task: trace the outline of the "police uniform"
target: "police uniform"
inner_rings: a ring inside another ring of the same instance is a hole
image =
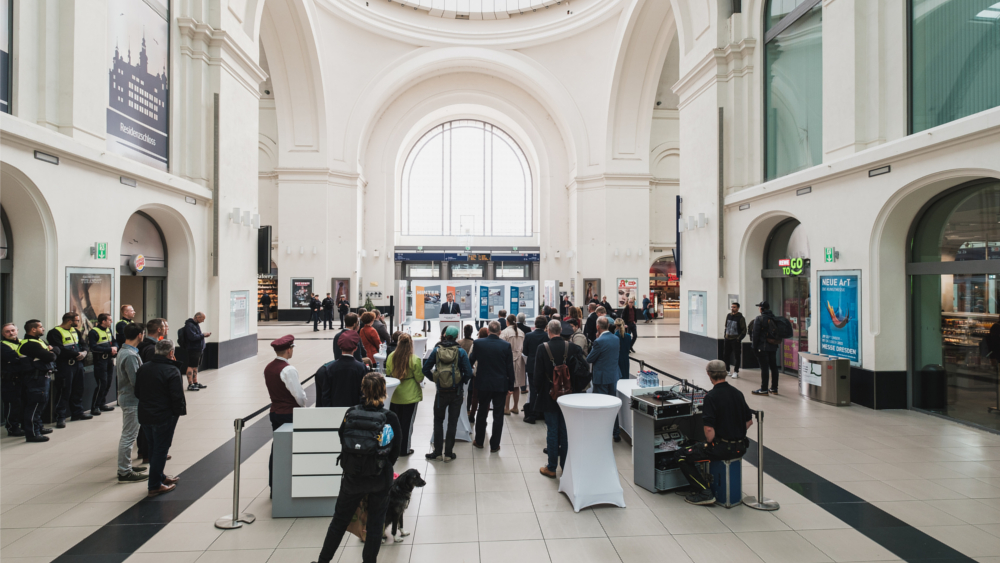
[[[22,423],[23,416],[21,399],[22,387],[23,358],[18,351],[21,341],[2,339],[2,371],[0,371],[0,398],[2,398],[2,420],[9,436],[23,436]]]
[[[124,334],[125,329],[132,321],[124,319],[120,319],[115,325],[115,340],[117,344],[117,348],[121,349],[126,339]]]
[[[51,429],[44,429],[42,425],[42,412],[48,400],[50,377],[50,372],[55,369],[55,354],[49,351],[49,345],[39,339],[26,338],[20,342],[18,353],[25,358],[26,368],[22,373],[22,396],[23,426],[27,441],[45,441],[43,434],[51,433]]]
[[[96,385],[90,404],[91,415],[100,415],[102,411],[107,412],[115,409],[106,404],[106,399],[111,383],[114,367],[114,360],[112,354],[114,343],[111,339],[110,331],[95,325],[88,334],[88,344],[93,356],[93,370]]]
[[[56,352],[56,364],[55,387],[53,391],[57,399],[55,417],[59,422],[70,416],[74,420],[91,418],[83,409],[84,373],[84,368],[82,360],[76,360],[79,353],[87,350],[86,344],[80,341],[80,334],[78,330],[72,327],[67,330],[58,325],[47,333],[47,340]]]

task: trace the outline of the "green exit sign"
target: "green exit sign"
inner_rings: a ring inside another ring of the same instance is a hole
[[[830,263],[836,262],[839,254],[834,247],[827,247],[823,250],[825,250],[825,262]]]
[[[108,255],[108,243],[104,242],[96,242],[95,245],[95,257],[102,260],[107,259]]]

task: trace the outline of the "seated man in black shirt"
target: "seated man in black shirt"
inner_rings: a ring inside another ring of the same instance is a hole
[[[710,505],[716,502],[707,478],[700,469],[699,463],[706,461],[722,461],[740,458],[745,454],[748,444],[747,431],[752,424],[752,412],[740,391],[728,384],[726,380],[727,372],[725,363],[720,360],[711,360],[707,366],[707,372],[713,384],[713,389],[706,394],[702,411],[705,437],[707,441],[697,443],[683,451],[678,461],[679,466],[694,491],[684,498],[689,503],[699,505]]]

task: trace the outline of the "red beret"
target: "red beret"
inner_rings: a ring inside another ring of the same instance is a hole
[[[277,352],[283,351],[288,349],[294,346],[294,341],[295,337],[292,335],[285,335],[271,342],[271,347]]]
[[[357,349],[360,341],[360,337],[358,333],[352,330],[347,330],[342,332],[338,341],[338,345],[342,350],[351,351]]]

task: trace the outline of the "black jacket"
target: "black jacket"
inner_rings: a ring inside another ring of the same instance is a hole
[[[125,327],[132,322],[121,318],[115,325],[115,341],[117,342],[117,346],[120,350],[126,340],[124,332]]]
[[[332,312],[334,306],[334,302],[332,298],[326,297],[321,301],[322,308],[326,311]]]
[[[608,302],[604,301],[601,304],[605,309],[608,317],[611,319],[616,319],[615,311]]]
[[[497,319],[500,325],[501,331],[507,327],[506,317],[501,317]]]
[[[742,314],[738,312],[734,314],[732,313],[728,313],[723,327],[724,338],[732,340],[735,337],[730,337],[726,332],[726,328],[731,320],[736,321],[738,334],[735,338],[736,340],[741,341],[747,336],[747,326],[746,321]]]
[[[598,316],[596,312],[590,314],[586,320],[583,332],[590,342],[593,342],[597,337],[597,320]]]
[[[63,347],[62,342],[62,334],[53,327],[46,335],[47,342],[51,345],[56,356],[57,361],[63,361],[76,360],[77,355],[81,352],[88,351],[87,340],[77,329],[71,328],[68,330],[75,330],[77,334],[78,343],[76,347],[71,346]]]
[[[524,338],[522,349],[527,358],[526,363],[526,373],[529,375],[533,374],[537,350],[544,342],[548,342],[549,338],[545,329],[536,329],[533,331],[527,332]]]
[[[335,360],[339,360],[343,355],[338,343],[341,336],[345,330],[353,330],[351,329],[344,329],[336,334],[333,339],[333,352]],[[359,339],[359,344],[353,355],[360,363],[366,355],[366,351]]]
[[[2,359],[2,370],[0,370],[0,374],[5,380],[9,376],[25,371],[27,367],[27,361],[19,355],[17,351],[4,344],[0,344],[0,359]],[[21,342],[17,340],[8,340],[4,338],[3,341],[12,343],[17,348]]]
[[[544,347],[539,347],[535,357],[535,364],[533,378],[531,382],[536,393],[535,402],[532,406],[537,414],[548,412],[553,413],[559,412],[558,404],[551,399],[550,392],[552,387],[553,363]],[[560,337],[548,341],[552,354],[557,363],[564,363],[569,355],[583,355],[582,348]]]
[[[346,316],[350,311],[350,306],[348,301],[345,299],[337,302],[337,307],[339,312],[342,316]]]
[[[349,407],[357,404],[361,399],[361,383],[367,372],[366,368],[361,362],[350,356],[345,356],[321,366],[316,375],[317,407]]]
[[[26,373],[39,372],[44,375],[46,371],[55,367],[56,354],[50,351],[46,348],[32,342],[28,342],[19,350],[25,357],[20,360],[23,362],[22,366],[26,371]]]
[[[147,336],[142,339],[137,347],[140,359],[145,363],[150,362],[155,352],[155,345],[157,341],[153,338]]]
[[[768,309],[752,321],[751,326],[751,343],[755,351],[776,351],[778,348],[777,343],[774,344],[767,342],[768,327],[773,325],[774,314]]]
[[[393,432],[393,437],[390,443],[390,451],[388,457],[388,464],[382,471],[381,475],[371,476],[343,475],[342,491],[352,493],[368,493],[386,490],[391,487],[394,479],[393,474],[393,466],[397,462],[400,452],[401,431],[398,418],[396,414],[385,408],[371,407],[356,403],[349,411],[358,408],[370,411],[382,410],[385,414],[386,420]],[[343,438],[344,424],[338,430],[343,445]]]
[[[475,383],[477,392],[502,392],[513,391],[515,387],[512,350],[510,344],[500,338],[495,334],[491,334],[486,338],[481,338],[474,341],[470,358],[470,363],[476,367]]]
[[[140,424],[158,425],[167,422],[173,417],[186,415],[186,403],[181,375],[182,364],[161,355],[154,355],[151,361],[140,366],[136,373],[135,396],[139,400],[138,415]]]
[[[270,296],[266,293],[265,293],[261,296],[260,301],[261,305],[267,310],[270,306],[271,304],[271,300]]]
[[[322,307],[321,301],[315,298],[311,298],[309,304],[310,310],[313,312],[318,312]]]
[[[187,351],[193,351],[200,352],[204,350],[205,346],[205,338],[200,326],[193,318],[189,318],[185,322],[183,329],[184,341],[182,348]]]

